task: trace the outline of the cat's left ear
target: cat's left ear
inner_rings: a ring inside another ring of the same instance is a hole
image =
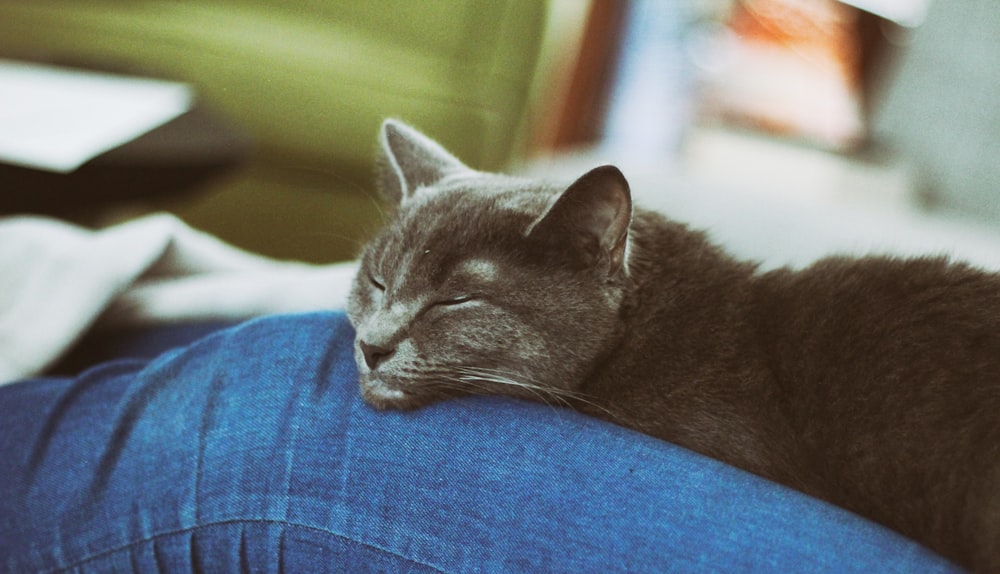
[[[448,174],[470,169],[448,152],[439,144],[408,125],[397,120],[388,119],[383,122],[380,136],[381,152],[378,164],[378,188],[385,198],[397,204],[407,201],[418,189],[430,187]]]
[[[595,265],[606,262],[608,275],[613,275],[621,271],[627,272],[626,260],[627,256],[628,232],[632,216],[632,205],[629,184],[618,168],[609,165],[592,169],[563,191],[547,211],[532,226],[528,232],[529,238],[568,254],[586,265]]]

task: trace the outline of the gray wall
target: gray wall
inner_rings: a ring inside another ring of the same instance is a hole
[[[923,192],[929,193],[934,204],[944,209],[989,219],[1000,227],[1000,0],[936,0],[931,6],[927,19],[911,36],[898,61],[893,80],[879,105],[874,127],[878,137],[912,160]]]

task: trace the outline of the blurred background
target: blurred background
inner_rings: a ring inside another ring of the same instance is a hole
[[[399,117],[429,134],[473,167],[571,179],[598,163],[617,163],[627,172],[637,199],[723,234],[741,226],[745,233],[728,237],[750,255],[797,243],[794,233],[863,225],[884,239],[900,235],[900,217],[990,234],[1000,229],[1000,8],[994,0],[447,0],[361,2],[310,0],[300,2],[120,0],[0,0],[0,58],[178,81],[192,86],[197,102],[187,114],[64,175],[0,164],[0,209],[7,213],[44,213],[96,227],[163,209],[239,247],[274,257],[325,263],[352,258],[381,221],[382,207],[372,187],[378,126],[384,117]],[[934,234],[927,225],[906,232]]]

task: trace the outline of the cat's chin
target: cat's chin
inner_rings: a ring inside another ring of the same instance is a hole
[[[412,395],[402,390],[395,388],[376,378],[372,378],[361,384],[363,398],[369,404],[377,409],[382,410],[394,409],[399,410],[406,410],[414,408],[418,406],[420,401]]]

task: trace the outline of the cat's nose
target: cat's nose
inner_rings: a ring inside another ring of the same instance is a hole
[[[359,341],[359,345],[367,365],[371,369],[375,369],[380,363],[391,355],[394,351],[394,349],[381,347],[369,344],[363,341]]]

